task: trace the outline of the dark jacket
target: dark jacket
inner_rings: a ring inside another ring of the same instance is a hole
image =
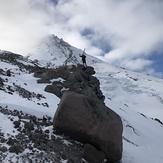
[[[86,57],[83,53],[80,57],[82,57],[82,62],[85,63],[86,63]]]

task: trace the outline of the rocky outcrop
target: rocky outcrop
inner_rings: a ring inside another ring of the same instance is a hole
[[[11,75],[11,71],[9,69],[6,71],[6,75],[10,77]]]
[[[37,81],[37,83],[47,83],[49,84],[45,87],[45,91],[51,93],[55,94],[57,97],[61,98],[64,92],[69,91],[71,91],[88,96],[93,99],[95,100],[104,102],[104,97],[100,89],[100,85],[99,81],[96,77],[92,76],[95,72],[93,68],[93,67],[88,66],[87,68],[83,68],[83,66],[79,65],[76,66],[72,65],[70,66],[64,66],[54,69],[39,69],[41,70],[37,71],[34,73],[34,77],[40,78]],[[53,80],[57,80],[58,81],[53,81]]]
[[[62,87],[55,85],[47,85],[45,89],[46,92],[52,93],[56,95],[57,97],[61,98],[62,94],[61,91]]]
[[[53,123],[55,130],[53,130],[52,121],[45,117],[39,119],[33,116],[26,115],[21,112],[15,111],[11,111],[1,108],[0,109],[1,113],[10,115],[8,118],[12,121],[15,128],[13,132],[18,132],[16,136],[9,135],[6,140],[4,133],[0,132],[1,138],[0,142],[8,145],[0,145],[0,162],[6,158],[9,152],[19,154],[25,153],[23,151],[27,149],[26,155],[20,156],[23,161],[21,162],[30,162],[35,159],[35,162],[40,162],[40,160],[47,162],[60,162],[64,160],[68,162],[73,162],[77,163],[86,162],[81,158],[83,157],[90,163],[99,163],[103,161],[105,155],[109,162],[113,162],[118,160],[121,158],[122,150],[122,142],[121,138],[122,130],[122,125],[119,116],[104,105],[104,97],[100,89],[100,84],[98,79],[92,75],[96,74],[93,67],[88,66],[87,68],[83,68],[83,66],[79,65],[64,66],[54,69],[46,67],[42,67],[38,60],[33,61],[19,55],[8,52],[1,52],[0,56],[0,60],[13,65],[18,65],[15,71],[8,69],[0,69],[0,74],[7,77],[1,78],[0,76],[0,90],[13,95],[17,94],[27,100],[35,100],[37,97],[37,104],[49,107],[47,103],[43,103],[39,102],[40,99],[45,98],[42,94],[37,94],[28,90],[22,85],[13,84],[13,85],[7,83],[11,78],[15,76],[15,72],[20,75],[22,73],[34,73],[35,78],[38,78],[37,83],[46,83],[45,91],[57,95],[61,100]],[[60,131],[71,136],[72,140],[67,136],[60,135],[57,131]],[[90,143],[86,145],[73,140],[74,139],[84,143]],[[83,151],[83,145],[84,147],[84,155],[82,155]],[[28,83],[24,83],[26,86]]]
[[[36,63],[35,63],[31,60],[28,59],[28,57],[23,57],[22,55],[16,54],[8,51],[5,51],[1,52],[0,56],[0,60],[2,60],[4,62],[10,63],[12,65],[17,65],[20,69],[20,71],[25,71],[25,70],[34,72],[35,71],[36,71],[38,67]],[[8,73],[5,75],[9,75],[11,74],[7,74],[10,72],[6,72]]]
[[[73,92],[67,92],[63,94],[63,95],[54,117],[53,124],[55,130],[60,131],[68,135],[72,138],[76,140],[80,141],[84,143],[89,143],[96,147],[99,150],[105,153],[106,158],[111,162],[115,162],[120,160],[122,156],[122,130],[123,130],[121,118],[113,111],[107,107],[101,102],[96,101],[86,96]]]

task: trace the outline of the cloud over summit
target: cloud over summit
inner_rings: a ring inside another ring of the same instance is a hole
[[[74,46],[81,48],[86,48],[86,50],[89,54],[100,57],[105,61],[123,66],[133,70],[144,70],[151,67],[154,62],[150,60],[150,56],[158,53],[160,54],[163,50],[162,46],[160,46],[163,42],[163,10],[162,12],[163,5],[163,1],[159,0],[113,0],[105,0],[101,1],[97,0],[58,0],[15,0],[14,2],[11,0],[6,0],[0,3],[0,49],[4,49],[22,53],[27,53],[29,49],[33,46],[43,37],[48,34],[55,34],[67,41]]]

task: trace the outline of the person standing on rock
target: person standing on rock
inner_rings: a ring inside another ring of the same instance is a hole
[[[87,67],[86,61],[85,48],[82,55],[79,54],[79,55],[82,59],[83,65],[85,67]]]

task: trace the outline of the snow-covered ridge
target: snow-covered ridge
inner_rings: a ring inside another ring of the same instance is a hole
[[[61,38],[61,39],[54,35],[49,35],[51,36],[46,37],[40,42],[36,48],[32,49],[30,53],[28,55],[30,59],[34,60],[39,58],[39,61],[42,66],[53,67],[57,67],[63,65],[72,65],[70,64],[76,65],[80,63],[81,63],[81,57],[78,55],[83,53],[83,51],[74,47],[70,45]],[[101,60],[87,54],[86,53],[87,59],[87,63],[90,64],[96,63],[98,62],[102,62]]]

